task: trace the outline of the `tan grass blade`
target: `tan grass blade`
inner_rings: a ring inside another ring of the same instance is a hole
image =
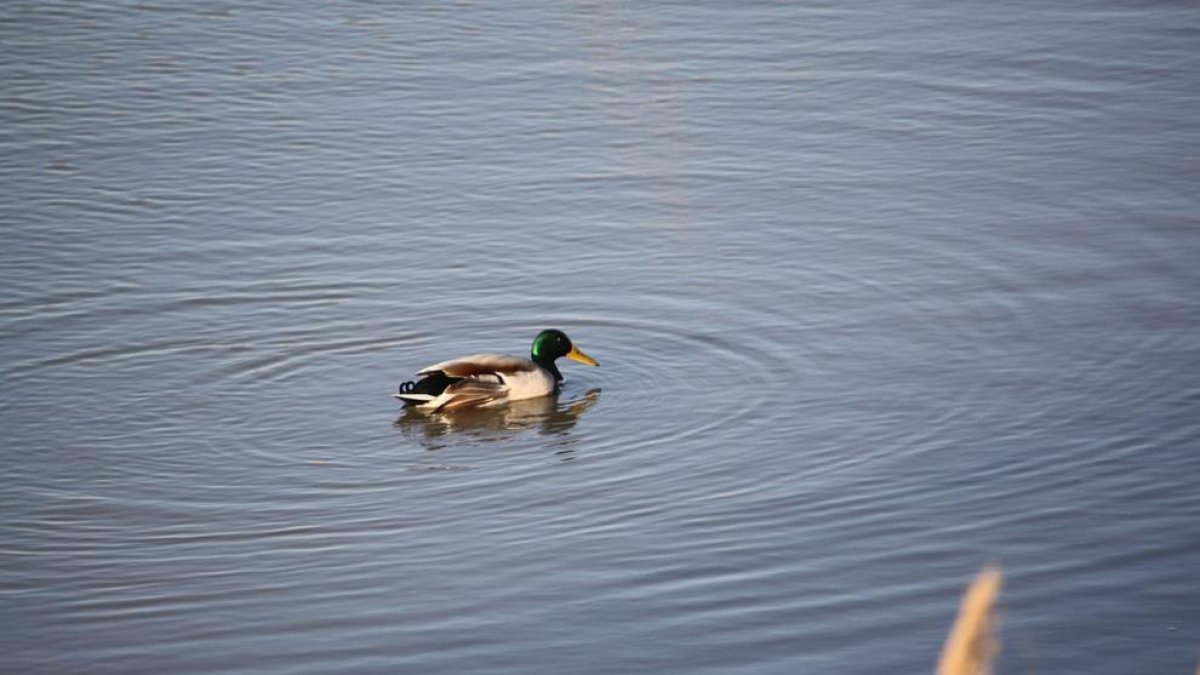
[[[988,565],[978,575],[964,594],[956,621],[952,627],[942,651],[937,670],[937,675],[991,675],[994,658],[1000,649],[996,636],[995,601],[1002,584],[1002,573],[998,567]]]

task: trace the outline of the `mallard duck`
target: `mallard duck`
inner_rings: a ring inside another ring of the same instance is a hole
[[[463,408],[488,406],[546,396],[558,390],[562,376],[554,361],[563,356],[588,366],[598,366],[597,361],[579,350],[561,330],[547,329],[538,334],[533,341],[530,359],[498,354],[476,354],[435,364],[416,372],[420,379],[402,383],[397,394],[393,395],[407,405],[430,411],[449,411]]]

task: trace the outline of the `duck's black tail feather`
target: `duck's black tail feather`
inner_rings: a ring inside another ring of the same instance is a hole
[[[406,405],[418,404],[429,401],[443,393],[448,386],[462,380],[462,378],[450,377],[439,371],[427,375],[416,381],[406,381],[401,383],[396,397],[404,401]]]

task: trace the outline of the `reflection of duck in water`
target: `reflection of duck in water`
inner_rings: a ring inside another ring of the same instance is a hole
[[[558,391],[562,377],[554,361],[563,356],[589,366],[598,366],[596,361],[578,349],[563,332],[551,329],[542,332],[533,340],[530,359],[497,354],[477,354],[435,364],[418,371],[419,380],[402,383],[396,397],[408,405],[428,411],[448,412],[468,408],[489,407],[505,403],[545,397]]]
[[[537,428],[544,434],[562,434],[570,430],[584,412],[596,402],[601,390],[597,388],[589,391],[579,400],[561,403],[556,396],[548,396],[512,402],[504,406],[466,408],[450,414],[432,412],[420,407],[408,407],[396,421],[395,426],[405,430],[419,431],[428,439],[459,432],[469,433],[481,437],[497,440],[512,436],[514,432]]]

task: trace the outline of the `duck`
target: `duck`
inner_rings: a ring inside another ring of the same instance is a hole
[[[426,367],[417,372],[418,380],[403,382],[394,396],[406,405],[430,412],[448,412],[459,409],[489,407],[511,402],[548,396],[557,392],[563,377],[555,363],[558,358],[564,357],[588,366],[599,366],[598,362],[575,346],[565,333],[556,329],[547,329],[540,332],[533,340],[529,358],[490,353],[475,354],[445,361]]]

